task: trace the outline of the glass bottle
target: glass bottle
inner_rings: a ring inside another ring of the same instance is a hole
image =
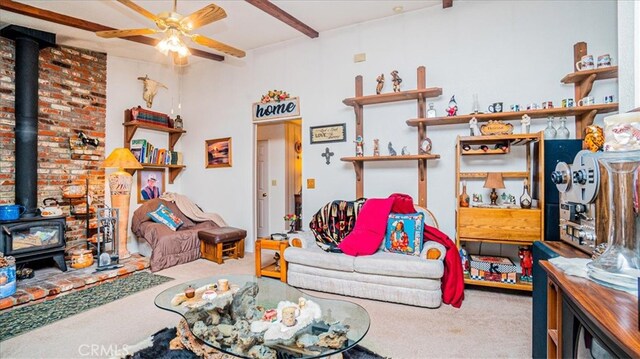
[[[608,196],[609,208],[607,228],[607,248],[602,254],[587,265],[589,277],[603,285],[636,293],[638,286],[638,277],[640,277],[640,236],[639,185],[640,151],[625,151],[615,152],[611,151],[592,154],[598,157],[600,163],[606,168],[609,180],[608,187]]]
[[[427,118],[433,118],[437,117],[436,111],[434,107],[434,103],[429,103],[429,108],[427,111]]]
[[[529,193],[529,189],[528,180],[526,177],[524,180],[523,193],[521,197],[520,198],[520,204],[521,208],[526,209],[527,209],[531,208],[532,204],[532,198],[530,194]]]
[[[463,190],[459,197],[459,206],[462,207],[469,207],[469,202],[470,198],[468,194],[467,195],[466,185],[466,181],[464,181],[462,182]]]
[[[552,117],[548,117],[547,122],[547,126],[544,130],[544,139],[555,139],[557,134],[557,132],[553,125],[553,123],[554,119]]]
[[[569,139],[570,135],[569,129],[566,126],[566,117],[562,117],[561,119],[560,117],[560,126],[556,129],[557,135],[555,136],[559,139]]]

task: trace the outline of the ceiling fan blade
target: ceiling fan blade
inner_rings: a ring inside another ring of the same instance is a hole
[[[114,30],[101,31],[95,32],[99,37],[108,38],[115,38],[136,36],[156,34],[157,30],[146,28],[136,29]]]
[[[235,48],[220,42],[204,36],[195,34],[190,37],[193,41],[201,45],[209,47],[220,51],[236,57],[241,58],[246,55],[244,51]]]
[[[161,20],[154,14],[136,4],[129,0],[116,0],[119,2],[124,5],[128,7],[132,10],[140,14],[157,23],[157,22]]]
[[[221,20],[227,16],[226,12],[220,7],[214,4],[211,4],[191,14],[180,20],[180,24],[189,30],[198,28],[202,26],[206,25],[215,21]]]

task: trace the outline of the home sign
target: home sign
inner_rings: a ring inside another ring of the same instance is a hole
[[[269,120],[283,119],[284,118],[288,119],[294,117],[300,116],[299,97],[294,97],[293,98],[289,98],[277,102],[273,101],[262,103],[263,102],[254,103],[253,108],[253,118],[254,122]]]

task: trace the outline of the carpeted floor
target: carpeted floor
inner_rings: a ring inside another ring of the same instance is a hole
[[[14,309],[0,315],[0,342],[26,332],[82,312],[114,301],[135,293],[172,280],[173,278],[153,274],[149,272],[139,272],[132,275],[86,289],[63,295],[51,300],[36,304]]]
[[[472,289],[465,291],[465,300],[460,310],[444,305],[436,310],[308,291],[307,293],[321,297],[346,299],[359,304],[367,310],[371,318],[371,328],[360,345],[384,357],[401,358],[531,358],[531,293],[501,292]],[[253,274],[255,269],[253,255],[249,253],[242,260],[226,260],[222,266],[202,259],[157,273],[176,280],[131,295],[127,297],[78,314],[7,340],[0,343],[0,358],[108,358],[118,350],[127,349],[132,343],[138,343],[163,328],[175,326],[179,319],[178,315],[155,307],[153,300],[159,292],[176,284],[195,278],[228,274]],[[273,254],[265,253],[265,259]]]

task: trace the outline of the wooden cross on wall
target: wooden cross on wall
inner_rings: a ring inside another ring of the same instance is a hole
[[[334,153],[330,151],[331,150],[327,147],[326,146],[325,152],[321,154],[321,156],[326,158],[326,164],[329,165],[330,163],[330,157],[334,155]]]

